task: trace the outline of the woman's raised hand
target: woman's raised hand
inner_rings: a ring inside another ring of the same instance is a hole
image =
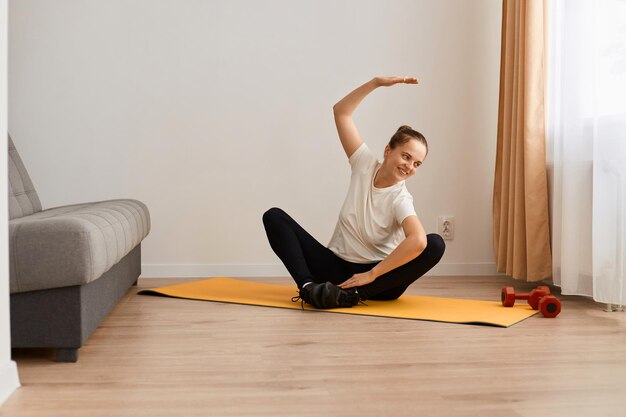
[[[394,76],[390,77],[375,77],[375,81],[378,86],[382,86],[386,87],[394,85],[399,83],[410,84],[418,84],[419,82],[417,78],[411,77],[407,77]]]
[[[363,142],[352,117],[354,111],[366,96],[377,88],[383,86],[387,87],[398,83],[413,84],[418,84],[418,79],[411,77],[374,77],[362,85],[351,92],[333,106],[333,112],[338,133],[341,143],[348,158],[358,149]]]

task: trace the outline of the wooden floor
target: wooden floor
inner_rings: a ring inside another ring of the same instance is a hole
[[[626,312],[604,313],[602,306],[582,297],[562,297],[564,311],[555,320],[534,316],[511,327],[503,328],[311,312],[136,295],[134,287],[81,349],[78,364],[52,363],[50,351],[14,350],[22,385],[0,409],[0,416],[93,417],[134,416],[343,416],[425,416],[622,417],[626,415]],[[424,277],[409,289],[411,294],[498,300],[500,287],[514,283],[506,277]],[[141,279],[139,288],[172,284],[181,280]],[[264,282],[291,284],[289,279],[258,279]],[[531,286],[515,285],[521,290]]]

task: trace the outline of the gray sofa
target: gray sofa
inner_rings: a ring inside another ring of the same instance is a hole
[[[9,190],[9,251],[11,322],[11,340],[13,348],[55,348],[57,362],[77,362],[78,350],[131,286],[135,284],[141,272],[141,243],[150,231],[150,218],[148,208],[140,201],[125,199],[71,205],[43,210],[35,189],[10,136],[8,140]]]

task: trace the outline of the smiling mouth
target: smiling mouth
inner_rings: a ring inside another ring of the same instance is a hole
[[[399,170],[402,174],[403,175],[405,176],[408,175],[408,172],[404,171],[403,169],[399,168]]]

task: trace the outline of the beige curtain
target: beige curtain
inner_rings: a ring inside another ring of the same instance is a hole
[[[493,201],[494,247],[498,271],[520,280],[532,282],[550,278],[552,273],[549,227],[548,198],[545,147],[544,85],[546,77],[544,23],[547,19],[547,0],[503,0],[503,9],[500,88],[496,163]]]

